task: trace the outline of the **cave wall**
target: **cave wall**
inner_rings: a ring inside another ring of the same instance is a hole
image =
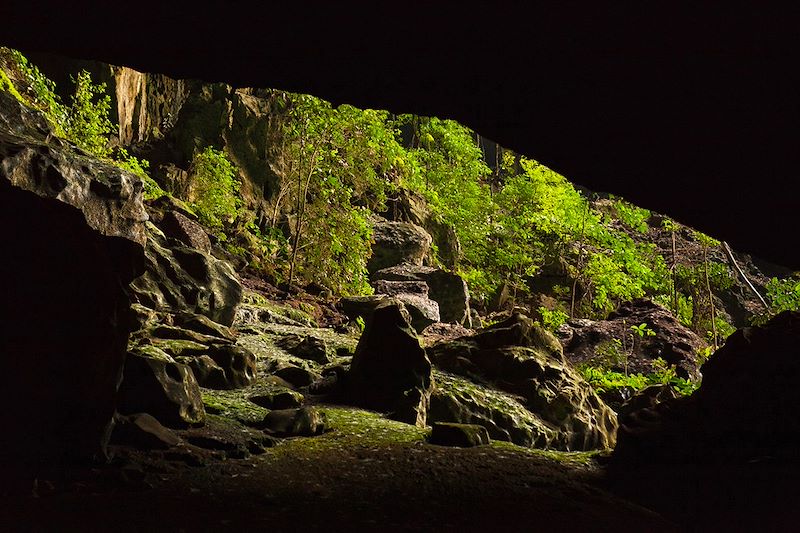
[[[4,288],[0,306],[0,383],[5,401],[0,413],[0,464],[21,464],[104,457],[130,328],[127,284],[143,271],[144,224],[146,217],[142,203],[142,184],[138,178],[91,157],[50,135],[49,126],[41,115],[21,105],[10,94],[0,94],[0,276]]]

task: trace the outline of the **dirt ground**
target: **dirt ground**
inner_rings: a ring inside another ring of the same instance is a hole
[[[597,488],[598,468],[588,455],[538,452],[502,443],[467,449],[427,445],[422,431],[399,433],[403,424],[375,419],[368,425],[342,422],[321,437],[289,439],[259,454],[235,460],[216,450],[143,451],[117,446],[112,465],[40,471],[36,478],[17,476],[0,497],[0,530],[5,531],[280,531],[601,531],[614,530],[669,531],[677,529],[661,516]]]

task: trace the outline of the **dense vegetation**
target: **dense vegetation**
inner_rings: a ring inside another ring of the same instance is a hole
[[[188,170],[189,186],[179,194],[226,251],[245,257],[250,267],[287,284],[315,282],[339,294],[368,293],[366,263],[370,253],[371,217],[386,210],[388,199],[404,189],[424,198],[433,218],[453,228],[461,245],[455,268],[468,282],[476,307],[487,311],[502,293],[513,303],[532,303],[544,325],[554,330],[570,317],[602,318],[622,301],[647,296],[670,308],[682,323],[706,337],[715,346],[734,330],[719,314],[714,295],[733,284],[733,270],[711,254],[721,243],[610,195],[601,196],[577,189],[569,180],[534,160],[487,143],[474,132],[454,121],[332,105],[315,97],[274,91],[280,129],[276,162],[281,178],[280,188],[268,197],[271,213],[258,215],[241,198],[239,172],[221,146],[206,146],[196,152]],[[56,134],[92,154],[142,176],[147,200],[169,194],[149,176],[148,162],[132,156],[114,141],[117,128],[109,119],[110,101],[103,84],[95,84],[85,70],[74,77],[74,93],[66,104],[57,96],[54,84],[17,51],[3,49],[10,76],[0,68],[0,89],[44,113]],[[771,280],[765,294],[771,307],[758,320],[785,309],[800,309],[800,279]],[[675,239],[676,232],[684,232],[702,253],[682,256],[668,252],[657,241]],[[544,306],[529,299],[538,291],[552,297]],[[675,382],[666,369],[657,381]],[[624,376],[645,383],[657,378]],[[539,284],[544,278],[551,281],[544,289]],[[602,379],[590,369],[586,376]]]

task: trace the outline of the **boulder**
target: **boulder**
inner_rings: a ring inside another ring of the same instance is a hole
[[[190,313],[203,315],[225,326],[230,326],[234,319],[236,308],[242,298],[242,286],[233,269],[229,264],[199,250],[180,244],[172,246],[156,227],[150,224],[145,252],[145,273],[131,284],[133,300],[152,309],[174,313]]]
[[[423,281],[393,281],[380,279],[372,282],[371,284],[376,294],[383,295],[393,296],[401,294],[415,294],[427,297],[429,292],[428,284]]]
[[[284,409],[297,408],[301,406],[305,399],[302,394],[296,392],[286,388],[283,388],[262,393],[248,397],[250,401],[262,407],[273,410],[280,410]]]
[[[438,303],[419,294],[398,294],[394,296],[378,295],[345,297],[341,299],[340,306],[344,314],[353,319],[359,317],[367,319],[376,308],[389,302],[401,303],[409,313],[414,330],[420,332],[429,325],[439,322],[439,312]]]
[[[225,371],[208,355],[202,355],[198,356],[185,356],[176,358],[177,362],[187,365],[192,371],[199,385],[206,388],[222,390],[230,389]]]
[[[284,364],[272,372],[273,375],[285,381],[295,388],[305,387],[320,379],[320,376],[312,371],[295,365],[288,364]]]
[[[432,426],[432,431],[429,441],[432,444],[443,446],[460,447],[472,447],[490,444],[490,439],[487,431],[483,426],[472,424],[450,423],[435,422]]]
[[[469,292],[465,281],[459,275],[437,268],[422,266],[401,265],[383,269],[375,272],[371,275],[371,279],[374,283],[380,280],[393,281],[410,281],[425,282],[429,288],[428,297],[438,303],[440,319],[443,322],[457,323],[471,327],[471,319],[469,303]]]
[[[443,422],[450,422],[479,425],[487,430],[490,437],[495,440],[511,442],[520,446],[542,448],[546,448],[557,440],[558,432],[526,409],[523,404],[524,399],[505,392],[475,383],[465,378],[437,371],[434,375],[436,386],[431,397],[428,419],[428,423]]]
[[[440,342],[428,348],[431,359],[437,367],[522,397],[527,410],[556,431],[548,446],[565,450],[584,450],[613,447],[617,425],[616,415],[597,395],[589,384],[565,361],[557,340],[526,316],[516,313],[504,321],[478,332],[473,336]]]
[[[702,367],[703,381],[699,389],[691,396],[672,399],[634,411],[621,420],[618,445],[613,454],[614,461],[621,463],[659,462],[664,463],[743,463],[764,457],[796,461],[799,457],[797,443],[800,438],[800,418],[797,413],[797,383],[800,376],[800,313],[786,311],[773,318],[762,327],[745,327],[732,334],[725,343]]]
[[[208,235],[200,224],[194,221],[177,211],[169,211],[163,217],[159,227],[166,236],[177,240],[190,247],[203,252],[206,254],[211,254],[211,242]]]
[[[122,414],[129,414],[146,412],[157,418],[161,423],[171,427],[186,427],[193,424],[202,424],[205,419],[205,412],[198,384],[192,372],[186,365],[175,362],[172,358],[162,353],[158,358],[152,350],[147,353],[138,350],[128,353],[119,390],[118,411]]]
[[[367,268],[370,273],[389,267],[402,264],[411,265],[422,265],[423,259],[429,251],[432,240],[431,236],[422,228],[413,224],[400,222],[393,222],[382,219],[373,223],[373,236],[372,255],[367,263]]]
[[[302,408],[275,410],[271,411],[265,417],[261,425],[263,429],[271,434],[279,437],[310,436],[318,435],[324,432],[326,428],[326,419],[323,413],[312,407],[300,407]]]
[[[623,371],[627,362],[627,372],[648,374],[655,371],[653,360],[660,357],[670,365],[675,365],[677,376],[685,378],[698,379],[697,352],[706,345],[704,340],[683,325],[665,308],[647,299],[637,299],[623,304],[603,321],[593,321],[584,319],[570,320],[557,331],[567,358],[574,364],[593,363]],[[634,333],[630,328],[644,323],[655,334],[642,337]]]
[[[254,353],[248,349],[242,346],[227,344],[213,345],[209,353],[210,358],[225,372],[225,388],[233,389],[244,388],[251,384],[255,379],[257,370],[256,367],[256,357]]]
[[[236,336],[230,328],[214,321],[204,315],[196,314],[179,313],[175,315],[173,320],[175,325],[187,329],[206,335],[229,340],[235,342]]]
[[[142,182],[137,176],[87,154],[55,136],[43,115],[24,106],[8,92],[0,90],[0,276],[4,286],[0,306],[0,387],[9,398],[25,398],[0,413],[0,427],[26,437],[22,439],[0,439],[0,459],[19,463],[78,458],[103,458],[113,415],[117,387],[125,356],[131,316],[125,286],[143,271],[144,224],[147,217],[142,202]]]
[[[389,301],[378,305],[368,320],[353,357],[346,381],[349,401],[355,405],[388,413],[392,419],[425,427],[432,383],[431,364],[412,327],[409,314],[400,303]]]
[[[304,336],[293,334],[289,334],[280,337],[275,341],[275,345],[285,350],[296,357],[322,364],[328,364],[335,355],[335,352],[324,339],[319,338],[312,336]]]
[[[405,222],[411,223],[422,227],[431,235],[437,251],[435,261],[432,252],[425,259],[425,264],[441,263],[448,269],[456,268],[461,252],[460,242],[453,227],[441,221],[429,208],[425,199],[417,193],[404,189],[400,189],[387,200],[387,209],[383,216],[392,221]]]

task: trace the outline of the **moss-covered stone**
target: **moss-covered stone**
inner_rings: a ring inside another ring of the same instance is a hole
[[[157,339],[151,339],[152,345],[173,357],[190,356],[197,356],[209,353],[209,346],[191,340],[171,339]]]
[[[546,448],[557,438],[557,431],[525,408],[519,397],[481,385],[476,384],[465,378],[435,370],[434,377],[437,386],[432,395],[429,415],[431,422],[454,422],[480,425],[485,428],[492,439],[512,442],[521,446]]]
[[[295,408],[301,406],[305,399],[303,395],[290,389],[286,388],[254,395],[247,397],[255,404],[268,409],[280,409]]]
[[[257,424],[264,418],[269,411],[264,408],[259,406],[248,400],[247,393],[241,390],[221,390],[201,389],[202,400],[207,412],[229,418],[245,424]]]

